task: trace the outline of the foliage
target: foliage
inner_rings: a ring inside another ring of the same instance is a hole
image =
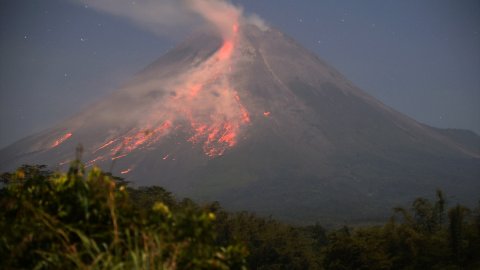
[[[458,205],[448,210],[448,220],[445,219],[447,209],[443,193],[437,190],[437,199],[435,204],[424,198],[419,198],[413,201],[411,211],[401,208],[396,208],[395,212],[400,214],[400,223],[393,217],[384,225],[334,231],[329,234],[328,243],[321,249],[324,255],[323,264],[326,269],[480,269],[480,219],[478,211],[473,213],[465,207]]]
[[[239,241],[245,244],[248,248],[250,255],[247,259],[248,265],[250,269],[321,269],[321,264],[314,248],[314,240],[307,231],[280,222],[269,218],[260,218],[250,213],[244,212],[233,214],[224,213],[218,214],[217,227],[219,235],[220,244],[224,244],[230,241]]]
[[[44,166],[23,166],[13,173],[6,173],[1,176],[0,203],[3,212],[0,217],[0,268],[4,269],[246,269],[386,269],[480,269],[480,208],[472,210],[460,205],[448,208],[444,194],[437,190],[435,202],[421,197],[413,202],[410,209],[395,208],[393,217],[383,225],[360,227],[344,227],[328,231],[318,224],[304,227],[297,227],[269,218],[263,218],[247,212],[232,213],[226,211],[216,202],[201,206],[188,199],[178,200],[168,191],[160,187],[143,187],[136,189],[128,187],[126,182],[94,168],[87,175],[81,163],[76,161],[66,174],[49,172]]]
[[[79,161],[73,163],[67,174],[48,172],[41,166],[23,166],[14,173],[3,174],[1,178],[4,186],[1,190],[0,206],[2,210],[0,217],[0,260],[2,269],[244,269],[246,252],[242,245],[234,244],[217,245],[214,227],[215,214],[195,208],[170,209],[172,202],[166,193],[159,189],[148,189],[145,194],[156,201],[148,201],[149,208],[142,208],[133,202],[125,186],[118,183],[111,177],[95,167],[87,174]],[[133,192],[134,197],[139,195]]]

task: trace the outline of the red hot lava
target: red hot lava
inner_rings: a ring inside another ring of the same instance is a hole
[[[68,139],[73,135],[72,133],[68,133],[64,135],[57,139],[51,146],[51,148],[57,147],[58,146]]]
[[[250,117],[248,112],[241,102],[239,95],[230,84],[228,77],[233,62],[232,58],[238,38],[239,27],[237,23],[232,27],[233,35],[230,39],[225,39],[223,44],[214,56],[204,64],[201,69],[197,70],[191,74],[190,79],[201,78],[190,89],[190,96],[198,97],[201,101],[209,100],[209,103],[218,102],[208,110],[213,111],[208,118],[198,116],[195,110],[186,109],[182,106],[182,111],[186,116],[190,123],[191,129],[194,132],[188,141],[194,144],[201,144],[204,152],[207,156],[212,157],[221,156],[227,149],[236,145],[238,135],[244,125],[250,123]],[[218,101],[211,101],[211,95],[208,90],[212,91],[212,87],[218,95]],[[195,108],[197,104],[192,104],[189,106]]]
[[[132,171],[132,168],[130,168],[125,170],[124,170],[119,173],[123,174],[127,174]]]
[[[234,45],[233,41],[229,40],[226,40],[223,45],[218,52],[218,58],[220,61],[228,59],[231,55],[233,51],[234,47]]]
[[[231,68],[234,63],[233,56],[239,37],[239,27],[236,23],[232,28],[232,36],[224,40],[223,44],[214,55],[199,65],[186,72],[178,81],[182,81],[172,86],[176,94],[168,97],[152,106],[151,113],[143,119],[147,124],[132,129],[120,136],[108,139],[92,153],[101,151],[105,156],[105,152],[108,148],[107,154],[113,160],[121,158],[126,156],[135,150],[148,148],[163,138],[174,129],[183,129],[189,131],[190,135],[186,140],[191,143],[200,145],[205,155],[212,158],[223,155],[225,151],[237,144],[239,134],[244,126],[250,123],[250,117],[249,113],[242,103],[238,94],[231,85],[229,79]],[[92,161],[106,159],[100,155]],[[164,161],[169,158],[170,154],[163,157]],[[188,124],[184,125],[186,119]]]

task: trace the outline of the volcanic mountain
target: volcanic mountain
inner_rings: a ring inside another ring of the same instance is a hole
[[[46,164],[54,168],[65,167],[73,159],[75,146],[82,143],[85,166],[97,165],[138,185],[161,185],[181,197],[185,196],[201,201],[219,200],[227,209],[248,210],[298,223],[318,221],[325,223],[382,219],[388,215],[392,207],[404,204],[418,196],[428,196],[440,187],[450,196],[449,200],[472,204],[480,192],[480,139],[476,134],[466,131],[436,129],[420,123],[386,106],[354,85],[334,69],[279,31],[246,24],[234,27],[234,35],[229,39],[222,39],[211,33],[192,36],[142,71],[115,93],[55,127],[17,142],[0,152],[0,169],[9,170],[21,164]]]

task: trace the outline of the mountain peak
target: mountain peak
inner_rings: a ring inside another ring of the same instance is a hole
[[[71,119],[49,130],[30,137],[0,151],[0,167],[7,170],[24,163],[46,163],[53,167],[66,166],[73,157],[73,148],[82,142],[87,166],[99,165],[140,185],[162,185],[179,195],[201,200],[218,200],[231,209],[255,210],[260,213],[298,222],[309,222],[321,219],[333,221],[384,217],[393,206],[430,193],[433,189],[442,188],[466,202],[474,202],[479,189],[480,163],[477,153],[466,143],[459,143],[437,130],[425,126],[391,109],[353,85],[337,71],[293,40],[274,28],[261,29],[253,25],[241,25],[236,34],[226,40],[213,34],[194,35],[157,60],[118,91]]]

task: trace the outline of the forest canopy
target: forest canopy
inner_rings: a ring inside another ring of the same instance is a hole
[[[218,202],[200,205],[189,199],[179,200],[166,190],[157,186],[132,188],[122,179],[106,173],[95,167],[87,172],[79,160],[72,163],[68,172],[51,172],[44,166],[23,165],[14,172],[1,174],[0,199],[0,268],[5,269],[420,269],[480,269],[480,217],[479,208],[473,210],[461,205],[449,207],[442,191],[437,191],[434,202],[424,198],[415,199],[410,208],[395,208],[391,219],[384,224],[358,227],[353,225],[327,230],[319,224],[301,227],[294,226],[269,218],[263,218],[247,212],[232,213],[224,210]]]

